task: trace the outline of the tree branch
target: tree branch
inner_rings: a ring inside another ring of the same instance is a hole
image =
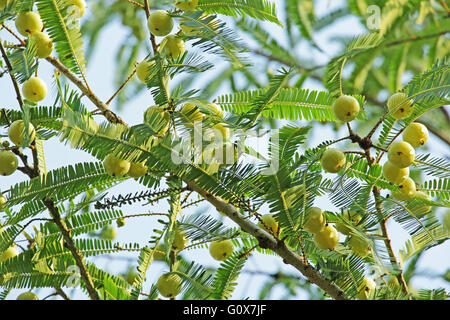
[[[0,40],[0,50],[3,58],[5,62],[12,82],[16,93],[16,97],[18,101],[21,110],[23,111],[23,101],[17,81],[12,71],[13,70],[10,62],[8,58],[1,39]]]

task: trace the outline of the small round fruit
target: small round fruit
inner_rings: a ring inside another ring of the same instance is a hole
[[[183,33],[187,36],[194,36],[198,34],[198,31],[195,29],[199,29],[201,27],[197,26],[193,26],[187,25],[191,22],[184,19],[180,19],[180,27]]]
[[[267,232],[271,234],[277,234],[278,230],[278,222],[277,222],[272,214],[266,214],[261,216],[261,220],[258,222],[258,226],[263,229]]]
[[[326,223],[326,218],[323,214],[323,212],[320,208],[316,207],[311,207],[306,210],[307,220],[304,226],[304,229],[308,232],[313,234],[319,232],[325,227]]]
[[[128,173],[131,165],[129,161],[123,160],[116,157],[111,154],[109,154],[105,159],[103,163],[106,171],[110,176],[117,177],[122,176]]]
[[[150,107],[145,111],[144,116],[144,123],[150,126],[153,131],[155,131],[157,136],[163,136],[168,130],[170,126],[170,114],[161,107],[155,105]]]
[[[347,212],[349,211],[344,211],[344,218],[348,221],[353,225],[356,225],[361,219],[361,217],[357,212],[353,211],[349,213]],[[341,233],[345,235],[349,235],[351,234],[351,230],[348,226],[341,222],[337,222],[335,228]]]
[[[29,40],[35,48],[35,56],[42,59],[47,58],[52,53],[54,46],[53,47],[53,42],[47,34],[39,31],[32,33],[29,39]]]
[[[135,281],[139,279],[139,274],[136,272],[132,270],[130,270],[126,275],[126,281],[127,281],[129,285],[133,285]]]
[[[417,148],[425,144],[428,139],[429,134],[427,128],[423,124],[417,123],[410,123],[405,129],[403,133],[403,140],[409,143],[413,148]]]
[[[156,247],[156,249],[153,255],[153,259],[159,261],[164,261],[165,257],[165,254],[164,249],[165,251],[164,245],[160,244]]]
[[[146,83],[146,79],[150,73],[149,70],[155,63],[154,61],[150,61],[144,60],[138,64],[136,68],[136,72],[138,79],[144,83]]]
[[[4,150],[5,151],[0,151],[0,175],[7,176],[13,174],[16,170],[18,166],[18,161],[17,157],[13,152]]]
[[[335,114],[336,118],[340,120],[345,122],[349,122],[356,118],[360,110],[359,102],[353,96],[343,95],[336,99],[333,105],[333,113]]]
[[[205,135],[205,140],[210,141],[221,141],[221,140],[225,141],[229,140],[230,136],[230,129],[223,123],[217,123],[210,128],[206,130]]]
[[[130,168],[128,172],[128,175],[133,178],[137,179],[147,174],[148,168],[148,167],[141,163],[133,163],[133,161],[130,165]]]
[[[172,18],[167,11],[161,10],[155,10],[149,17],[147,22],[148,26],[149,29],[152,34],[156,36],[165,36],[169,34],[172,30],[174,25],[174,22]]]
[[[41,79],[37,77],[33,77],[24,82],[22,89],[23,94],[26,99],[33,102],[38,102],[42,100],[46,97],[47,93],[47,86],[45,82]]]
[[[210,114],[217,117],[222,118],[223,116],[223,112],[220,107],[220,106],[215,103],[208,103],[208,104],[204,106],[204,109]]]
[[[198,0],[182,1],[184,0],[177,0],[175,4],[175,6],[179,9],[186,11],[194,11],[196,8],[198,4]]]
[[[202,121],[205,115],[201,113],[198,107],[192,104],[186,104],[181,108],[180,113],[181,117],[186,127],[191,127],[193,126],[195,122]]]
[[[16,300],[39,300],[39,298],[34,293],[30,292],[24,292],[18,296]]]
[[[339,240],[339,235],[337,231],[334,227],[330,225],[326,225],[322,230],[314,234],[314,241],[316,245],[320,248],[324,250],[334,250],[334,249],[337,244]]]
[[[348,244],[349,246],[352,250],[354,254],[359,256],[363,258],[367,256],[370,252],[370,248],[366,240],[360,238],[356,236],[352,235],[349,239]]]
[[[390,287],[396,288],[400,286],[399,282],[397,278],[398,277],[393,276],[390,276],[388,280],[387,285]]]
[[[6,9],[5,8],[7,4],[8,0],[0,0],[0,10]]]
[[[376,287],[376,283],[370,278],[364,277],[362,283],[360,286],[359,291],[356,296],[359,300],[368,300],[375,289]]]
[[[122,227],[125,226],[126,223],[124,218],[122,216],[120,219],[119,217],[116,221],[116,223],[118,227]]]
[[[18,146],[22,146],[24,138],[25,138],[25,124],[23,120],[15,120],[11,125],[8,132],[8,136],[11,141],[16,145]],[[28,123],[28,132],[29,140],[30,142],[34,140],[35,138],[36,132],[34,127],[32,123]]]
[[[174,35],[169,35],[165,38],[166,42],[164,48],[166,52],[168,57],[172,59],[177,59],[181,57],[184,54],[185,50],[185,45],[184,41],[181,38]]]
[[[116,229],[110,226],[106,226],[101,230],[100,234],[100,238],[101,238],[105,240],[111,240],[111,241],[115,238],[117,234]]]
[[[7,199],[2,195],[4,194],[0,194],[0,210],[2,210],[6,207]],[[0,228],[0,235],[3,230],[3,229]]]
[[[416,186],[415,182],[410,178],[408,177],[406,178],[405,178],[400,182],[398,186],[401,194],[408,198],[408,199],[412,199],[414,196],[416,192]]]
[[[409,176],[409,169],[408,167],[404,168],[400,168],[392,163],[392,162],[388,160],[383,166],[382,173],[383,171],[383,176],[390,182],[394,184],[398,184],[399,183],[405,178]]]
[[[399,92],[401,93],[396,93],[391,96],[388,100],[387,104],[389,112],[393,112],[392,115],[395,119],[404,119],[408,117],[412,114],[414,108],[413,101],[413,100],[408,98],[408,96],[404,93]]]
[[[176,296],[181,292],[182,286],[182,281],[180,277],[176,274],[174,273],[167,273],[163,275],[158,279],[156,286],[158,290],[161,295],[168,298],[172,298]]]
[[[86,4],[85,0],[70,0],[68,4],[70,5],[74,5],[78,7],[79,18],[80,16],[81,18],[84,14],[86,9]]]
[[[19,251],[14,247],[10,247],[0,255],[0,263],[12,258],[13,258],[18,255],[19,255]]]
[[[233,254],[234,248],[233,244],[231,240],[220,240],[218,241],[214,241],[210,244],[209,249],[210,255],[216,260],[221,261],[225,260]]]
[[[421,204],[414,208],[414,213],[418,215],[422,215],[427,213],[431,210],[431,206],[427,204]],[[431,199],[429,195],[424,192],[420,191],[416,191],[414,198],[421,198],[430,201]]]
[[[180,230],[176,230],[174,236],[174,238],[172,244],[172,248],[177,251],[183,250],[186,246],[188,242],[188,238],[186,236],[184,231]]]
[[[407,142],[401,141],[393,144],[389,149],[388,154],[388,158],[392,164],[400,168],[405,168],[410,166],[413,162],[415,158],[415,149]]]
[[[43,28],[43,24],[39,14],[35,12],[23,12],[18,15],[15,21],[15,24],[18,31],[21,35],[27,37],[31,34],[35,32],[41,31]]]
[[[328,148],[323,154],[321,159],[320,161],[322,166],[325,171],[332,173],[336,173],[342,168],[343,168],[346,162],[346,158],[344,153],[340,150],[335,148]]]

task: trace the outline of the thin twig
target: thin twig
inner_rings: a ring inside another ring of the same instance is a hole
[[[0,38],[0,50],[3,58],[7,66],[11,80],[13,84],[16,93],[16,97],[18,101],[20,108],[23,113],[23,101],[18,84],[16,79],[15,76],[12,71],[13,69],[7,55],[2,43],[2,41]]]

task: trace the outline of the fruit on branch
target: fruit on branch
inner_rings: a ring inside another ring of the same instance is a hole
[[[165,36],[169,34],[172,30],[174,25],[174,21],[167,11],[163,10],[155,10],[149,17],[147,23],[149,29],[152,34],[156,36]]]
[[[39,298],[32,292],[25,292],[21,294],[15,299],[18,300],[39,300]]]
[[[180,113],[182,119],[186,127],[193,127],[195,122],[200,121],[202,121],[204,117],[204,114],[200,112],[199,108],[196,106],[190,103],[186,104],[181,108]]]
[[[414,107],[413,100],[408,98],[408,96],[404,93],[401,92],[393,94],[388,100],[387,103],[388,109],[391,114],[392,111],[392,116],[396,119],[404,119],[408,117],[413,113]]]
[[[335,148],[328,148],[324,152],[320,161],[322,166],[325,171],[332,173],[336,173],[342,168],[343,168],[346,162],[346,158],[344,153],[340,150]]]
[[[37,77],[33,77],[24,82],[22,89],[23,94],[26,99],[33,102],[38,102],[42,100],[46,97],[47,93],[47,86],[45,82],[41,79]]]
[[[170,116],[169,112],[165,111],[162,107],[156,105],[150,107],[145,111],[144,116],[144,123],[146,124],[155,132],[156,136],[163,136],[168,130],[170,126]]]
[[[218,123],[212,126],[212,127],[205,130],[205,140],[210,141],[225,141],[229,140],[230,136],[230,129],[223,123]]]
[[[22,146],[22,144],[27,132],[29,139],[30,142],[34,140],[35,139],[36,131],[32,123],[28,122],[28,129],[26,132],[25,125],[25,124],[23,120],[15,120],[11,125],[8,132],[8,136],[11,141],[16,145],[18,146]]]
[[[328,224],[326,224],[324,228],[320,231],[314,234],[314,241],[316,245],[320,248],[324,250],[334,250],[334,249],[337,244],[339,240],[339,235],[336,229],[332,226]]]
[[[111,241],[115,238],[117,234],[116,229],[110,226],[105,226],[101,231],[99,237],[105,240],[109,240]]]
[[[400,182],[398,186],[400,191],[399,192],[405,199],[409,200],[413,198],[416,192],[416,187],[415,183],[411,178],[407,177]]]
[[[209,103],[204,106],[201,108],[205,110],[207,114],[217,117],[222,118],[223,116],[223,112],[220,107],[220,106],[215,103]]]
[[[125,226],[126,223],[124,218],[122,217],[121,217],[117,219],[116,222],[116,223],[118,227],[122,227]]]
[[[129,285],[133,285],[135,281],[139,279],[139,274],[133,270],[129,270],[126,275],[126,281],[127,281]]]
[[[183,33],[187,36],[194,36],[198,34],[198,30],[197,32],[196,29],[200,29],[201,27],[197,25],[195,26],[191,26],[187,24],[191,23],[193,23],[185,19],[181,19],[180,22],[180,27]]]
[[[400,286],[399,282],[397,278],[398,277],[393,276],[390,276],[388,280],[387,285],[391,287],[396,288]]]
[[[1,151],[0,152],[0,175],[7,176],[13,174],[16,170],[18,166],[18,160],[16,156],[13,152],[5,150]]]
[[[232,241],[228,239],[224,240],[213,241],[210,245],[209,248],[210,255],[216,260],[221,261],[225,260],[233,254],[234,248]]]
[[[273,214],[264,214],[263,216],[262,214],[260,221],[258,222],[258,226],[267,232],[271,234],[276,234],[282,230],[278,230],[279,226],[277,221],[275,219]]]
[[[155,66],[155,61],[150,61],[144,60],[138,64],[136,68],[136,72],[138,79],[144,83],[146,83],[146,80],[149,74],[150,74],[150,70],[149,70],[154,64]]]
[[[428,139],[429,134],[427,128],[423,124],[417,123],[410,123],[405,129],[403,133],[403,140],[409,143],[413,148],[417,148],[425,144]]]
[[[370,278],[364,277],[362,283],[359,288],[359,290],[356,296],[359,300],[367,300],[370,298],[374,291],[376,287],[376,283]]]
[[[79,17],[82,17],[84,15],[86,8],[86,4],[85,0],[70,0],[68,4],[70,5],[74,5],[79,8],[78,9]]]
[[[188,0],[190,1],[177,0],[175,4],[175,6],[179,9],[186,11],[194,11],[196,8],[198,4],[198,0]]]
[[[409,176],[409,169],[408,167],[404,168],[400,168],[392,163],[392,162],[388,160],[383,166],[382,173],[383,171],[383,176],[390,182],[394,184],[398,184],[399,183],[405,178]]]
[[[186,246],[188,242],[188,238],[186,236],[184,231],[182,230],[176,230],[174,234],[174,238],[172,244],[172,246],[173,250],[178,251],[183,250]]]
[[[3,210],[6,206],[7,200],[2,193],[1,195],[0,193],[0,210]],[[2,231],[3,231],[0,227],[0,235]]]
[[[172,59],[177,59],[181,57],[184,54],[185,50],[185,45],[184,41],[180,37],[173,35],[168,35],[165,39],[165,43],[164,48],[167,55],[169,57]]]
[[[161,295],[168,298],[172,298],[176,296],[181,292],[182,286],[182,281],[180,277],[176,274],[174,273],[167,273],[160,276],[160,277],[157,282],[156,286],[158,290]]]
[[[131,165],[129,161],[121,159],[112,155],[113,154],[109,154],[104,160],[103,164],[106,171],[110,176],[115,177],[119,177],[124,175],[128,173]]]
[[[128,175],[133,178],[137,179],[147,174],[148,169],[147,165],[146,167],[143,163],[136,163],[132,162],[131,164],[130,162],[130,168],[128,172]]]
[[[426,214],[427,213],[431,210],[431,206],[427,204],[418,204],[417,207],[414,208],[414,213],[418,215]],[[431,199],[429,195],[422,191],[416,191],[414,197],[415,198],[421,198],[430,201]]]
[[[34,47],[35,47],[35,56],[42,59],[47,58],[52,52],[54,47],[53,42],[47,34],[43,32],[37,31],[32,34],[29,38],[29,40]]]
[[[356,118],[360,110],[360,108],[358,100],[351,96],[343,95],[337,98],[333,105],[333,113],[335,114],[336,118],[344,122],[349,122]]]
[[[323,214],[323,212],[320,208],[316,207],[310,207],[305,212],[307,217],[306,224],[305,222],[304,228],[306,231],[313,234],[319,232],[325,227],[326,223],[326,218]]]
[[[18,255],[19,255],[19,251],[13,246],[11,246],[3,252],[0,256],[0,263],[12,258],[13,258]]]
[[[287,208],[292,208],[300,201],[304,200],[309,194],[310,193],[305,190],[305,186],[303,184],[297,185],[296,185],[287,189],[287,190],[283,191],[283,195],[286,203]]]
[[[163,244],[159,244],[156,248],[153,255],[153,259],[159,261],[164,261],[165,257],[165,249]]]
[[[5,8],[7,4],[8,0],[0,0],[0,10],[6,9]]]
[[[354,225],[358,224],[361,219],[361,217],[357,212],[353,211],[349,212],[347,211],[348,210],[344,211],[344,217],[349,223],[350,224]],[[350,235],[351,231],[351,230],[348,226],[341,222],[337,222],[335,228],[341,233],[345,235]]]
[[[366,257],[369,253],[370,252],[370,248],[366,240],[354,235],[351,235],[348,242],[349,247],[351,248],[354,254],[359,256],[362,258]]]
[[[403,141],[400,141],[393,144],[389,149],[388,154],[388,158],[392,164],[400,168],[405,168],[410,166],[413,162],[415,158],[415,151],[413,147],[407,142]]]
[[[35,12],[23,12],[18,15],[15,21],[15,25],[19,33],[23,36],[27,37],[31,34],[35,32],[41,31],[43,28],[43,24],[39,14]]]

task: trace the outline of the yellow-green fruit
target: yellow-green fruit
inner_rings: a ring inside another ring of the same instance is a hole
[[[223,141],[229,140],[230,136],[230,129],[223,123],[217,123],[210,128],[206,130],[205,135],[206,140],[211,141],[218,141],[225,140]]]
[[[40,31],[43,29],[43,24],[39,14],[35,12],[25,12],[19,14],[16,19],[15,22],[16,27],[19,33],[24,36],[27,37],[31,34],[35,32]]]
[[[0,210],[2,210],[6,207],[7,199],[2,195],[4,194],[0,194]],[[3,230],[4,229],[0,228],[0,235],[1,233]]]
[[[126,223],[124,218],[122,216],[120,219],[119,217],[116,221],[116,223],[118,227],[122,227],[125,226]]]
[[[163,261],[164,261],[165,257],[165,254],[164,249],[165,251],[164,245],[160,244],[159,244],[154,252],[153,257],[154,260]]]
[[[141,177],[147,174],[148,168],[148,167],[141,163],[131,163],[130,166],[128,173],[129,176],[136,179]]]
[[[322,230],[314,234],[314,241],[316,245],[320,248],[324,250],[333,250],[337,244],[339,240],[339,235],[337,231],[334,227],[330,225],[326,225]]]
[[[443,224],[445,228],[449,231],[450,231],[450,211],[447,211],[444,216],[443,220]]]
[[[179,9],[186,11],[191,11],[195,10],[198,4],[198,0],[182,1],[184,0],[177,0],[175,4],[175,6]]]
[[[261,216],[261,220],[258,222],[258,226],[263,229],[267,232],[273,234],[277,234],[278,230],[278,222],[277,222],[272,214],[266,214]]]
[[[203,107],[207,113],[208,113],[213,116],[215,116],[221,118],[223,117],[223,112],[220,107],[220,106],[215,103],[209,103]]]
[[[33,77],[24,82],[22,89],[23,94],[26,99],[33,102],[38,102],[42,100],[46,97],[47,93],[47,86],[45,82],[41,79],[37,77]]]
[[[355,98],[351,96],[343,95],[336,99],[333,105],[333,113],[335,114],[336,118],[340,120],[345,122],[349,122],[356,118],[360,110],[359,102]]]
[[[321,164],[324,170],[331,173],[335,173],[337,172],[342,168],[343,168],[346,162],[346,158],[344,153],[340,150],[335,148],[328,148],[323,154],[321,160]]]
[[[10,247],[0,255],[0,263],[12,258],[18,255],[19,255],[19,251],[14,247]]]
[[[393,287],[395,288],[400,286],[399,282],[397,278],[398,277],[392,276],[390,276],[388,281],[387,284],[388,286]]]
[[[171,58],[172,59],[177,59],[181,57],[184,54],[185,50],[185,44],[183,40],[183,39],[174,35],[169,35],[165,38],[166,42],[164,48],[166,50],[167,56]]]
[[[348,243],[349,246],[352,250],[354,254],[359,256],[363,258],[367,256],[370,252],[370,248],[366,240],[360,238],[356,236],[352,235],[349,240]]]
[[[100,233],[100,238],[101,238],[105,240],[112,240],[115,238],[117,234],[116,229],[110,226],[107,226],[103,228]]]
[[[425,144],[428,139],[429,134],[427,128],[423,125],[419,123],[410,123],[405,129],[403,133],[403,140],[409,143],[413,148],[417,148]]]
[[[234,248],[233,244],[231,240],[220,240],[218,241],[214,241],[210,244],[209,249],[210,255],[216,260],[221,261],[225,260],[233,254]]]
[[[150,14],[147,22],[148,26],[149,29],[152,34],[156,36],[165,36],[169,34],[172,30],[174,25],[174,22],[172,18],[167,11],[161,10],[157,10]]]
[[[427,213],[431,210],[431,206],[426,204],[419,204],[421,205],[416,205],[418,206],[414,208],[414,213],[418,215],[421,215]],[[415,195],[413,196],[416,198],[421,198],[427,200],[431,200],[430,196],[427,194],[421,191],[416,191]]]
[[[356,225],[361,219],[361,217],[357,212],[353,211],[349,213],[347,212],[349,211],[344,211],[344,216],[345,220],[349,221],[352,225]],[[351,231],[350,228],[343,223],[341,222],[337,222],[335,228],[341,233],[345,235],[350,235]]]
[[[358,299],[363,300],[368,300],[371,296],[376,287],[376,283],[370,278],[365,277],[363,280],[361,285],[360,286],[359,291],[356,296]]]
[[[397,119],[404,119],[408,117],[412,114],[414,108],[413,101],[413,100],[408,98],[408,96],[404,93],[394,93],[388,100],[387,104],[389,112],[392,112],[393,110],[397,110],[392,113],[393,117]]]
[[[34,293],[30,292],[27,292],[20,294],[17,298],[16,300],[39,300],[39,298]]]
[[[388,160],[383,166],[382,173],[383,171],[383,176],[390,182],[394,184],[398,184],[399,183],[405,178],[409,176],[409,169],[408,167],[404,168],[400,168],[392,163],[392,162]]]
[[[192,104],[186,104],[181,108],[180,113],[181,117],[186,127],[191,127],[195,124],[194,123],[198,121],[202,121],[205,115],[201,113],[198,107]]]
[[[133,285],[136,280],[140,278],[139,277],[138,273],[132,270],[130,270],[126,275],[126,281],[127,281],[129,285]]]
[[[136,68],[136,72],[138,79],[144,83],[146,83],[146,79],[148,76],[150,72],[149,71],[150,67],[152,67],[155,63],[154,61],[150,61],[144,60],[138,64]]]
[[[26,133],[25,128],[25,124],[23,120],[15,120],[11,125],[8,132],[8,136],[11,141],[16,145],[18,146],[22,146]],[[27,132],[29,137],[29,142],[32,142],[35,138],[36,132],[34,127],[32,123],[29,123]]]
[[[180,230],[176,230],[174,236],[174,238],[172,244],[172,248],[177,251],[183,250],[186,246],[188,242],[188,238],[186,236],[184,231]]]
[[[195,30],[198,29],[201,27],[197,26],[192,26],[186,25],[190,22],[189,21],[182,19],[180,21],[180,27],[183,33],[188,36],[194,36],[199,32]]]
[[[316,233],[320,231],[325,227],[326,223],[326,218],[323,214],[322,210],[320,208],[316,207],[311,207],[306,210],[307,220],[304,226],[304,228],[307,232],[312,233]]]
[[[414,181],[410,178],[408,177],[406,178],[405,178],[400,182],[398,186],[399,188],[399,192],[404,196],[409,199],[412,199],[416,193],[416,185]]]
[[[103,163],[104,167],[106,171],[110,176],[117,177],[127,174],[130,168],[130,162],[125,160],[120,159],[116,157],[111,154],[109,154],[105,159]]]
[[[8,0],[0,0],[0,10],[2,10],[6,7]]]
[[[158,290],[161,295],[168,298],[172,298],[176,296],[181,292],[182,286],[182,281],[180,277],[176,274],[174,273],[167,273],[163,275],[158,279],[156,286]]]
[[[79,17],[82,17],[84,15],[86,8],[86,4],[85,0],[70,0],[69,3],[69,5],[74,5],[78,7],[79,11]]]
[[[4,150],[5,151],[0,151],[0,175],[7,176],[13,174],[16,170],[18,166],[18,161],[17,157],[13,152]]]
[[[52,53],[53,49],[53,43],[49,36],[45,33],[39,31],[32,33],[29,39],[29,40],[35,48],[35,56],[42,59],[46,58]]]
[[[170,126],[170,114],[161,107],[157,106],[151,106],[145,111],[144,116],[144,123],[149,124],[153,130],[155,130],[157,136],[163,136],[168,130]]]
[[[400,168],[405,168],[410,166],[413,162],[415,158],[415,151],[413,147],[409,143],[402,141],[393,144],[389,149],[388,154],[388,158],[392,164]]]

